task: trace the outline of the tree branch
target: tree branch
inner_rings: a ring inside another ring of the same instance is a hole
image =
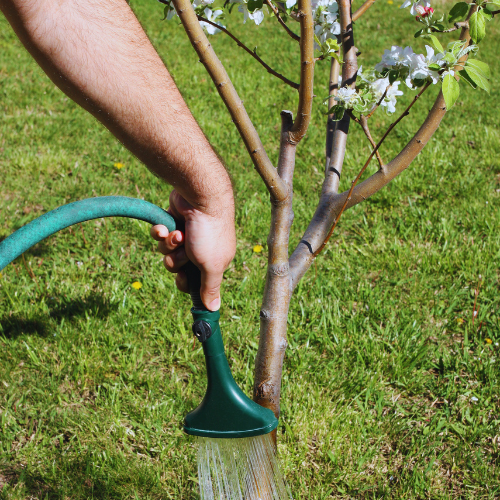
[[[329,94],[328,109],[331,109],[334,105],[334,98],[337,94],[338,90],[338,84],[340,69],[340,64],[335,58],[331,58],[331,64],[329,82]],[[325,176],[328,171],[331,159],[333,146],[333,139],[336,126],[336,121],[333,120],[333,116],[331,113],[328,117],[326,127],[326,148],[325,155],[326,159],[325,164]]]
[[[325,177],[322,188],[322,197],[328,196],[338,191],[344,160],[350,123],[350,117],[346,112],[342,119],[336,122],[332,132],[332,142],[330,160],[326,167]],[[342,84],[355,88],[356,77],[358,68],[356,50],[354,43],[353,28],[351,16],[351,6],[349,0],[338,0],[341,30],[341,38],[344,63],[342,67]]]
[[[368,119],[372,117],[375,112],[381,104],[385,98],[389,89],[391,86],[392,85],[388,85],[385,90],[382,96],[379,100],[374,106],[371,110],[366,117]]]
[[[271,0],[265,0],[265,2],[273,12],[279,22],[291,38],[299,42],[300,42],[300,36],[299,36],[292,31],[287,25],[282,18],[277,7],[273,4]]]
[[[372,137],[369,129],[367,117],[363,115],[361,115],[359,121],[360,126],[361,126],[363,131],[368,139],[373,148],[377,147],[376,146],[375,142]],[[376,148],[375,152],[377,160],[381,169],[383,169],[384,165],[381,157],[378,148]]]
[[[217,57],[200,25],[195,12],[189,0],[173,0],[173,3],[190,41],[211,77],[243,140],[256,169],[264,181],[271,195],[272,199],[280,201],[285,200],[288,195],[288,188],[280,178],[277,171],[272,164],[265,151],[259,136],[222,64]]]
[[[347,209],[365,200],[381,189],[407,168],[416,157],[420,153],[439,126],[447,108],[441,91],[423,124],[411,140],[395,158],[380,170],[355,187],[346,208]],[[313,261],[314,248],[318,248],[326,237],[336,217],[346,200],[348,193],[339,194],[331,194],[327,196],[322,196],[315,213],[303,237],[290,258],[290,269],[293,281],[292,285],[294,289]],[[459,39],[470,41],[468,29],[464,28]],[[472,6],[469,12],[468,20],[478,7]],[[467,54],[456,66],[455,70],[461,66],[467,58]]]
[[[203,17],[204,16],[197,15],[198,20],[206,23],[215,27],[221,31],[225,33],[236,42],[238,46],[242,48],[248,53],[264,67],[269,73],[278,78],[291,87],[297,90],[299,89],[299,84],[295,83],[271,68],[268,64],[264,62],[256,52],[256,50],[252,51],[242,42],[235,36],[225,28]]]
[[[309,126],[311,115],[313,95],[314,71],[314,25],[312,15],[311,0],[298,0],[298,13],[301,30],[300,42],[301,64],[301,73],[299,93],[299,101],[297,115],[294,123],[289,135],[289,140],[296,144],[303,138],[306,133]]]
[[[289,236],[293,218],[292,200],[296,145],[289,140],[289,134],[293,125],[292,113],[284,110],[281,114],[282,119],[281,138],[278,168],[279,175],[288,187],[291,195],[281,203],[272,203],[271,214],[271,224],[268,239],[268,265],[264,295],[260,315],[260,332],[259,345],[255,365],[254,400],[261,405],[271,409],[278,418],[280,411],[280,394],[283,362],[287,343],[287,321],[289,305],[292,292],[288,258]]]
[[[324,248],[328,242],[340,218],[350,201],[354,189],[357,183],[368,166],[373,157],[378,151],[378,150],[388,135],[403,118],[408,115],[410,110],[425,91],[431,84],[429,81],[414,98],[410,104],[394,123],[392,123],[377,144],[361,170],[353,181],[346,197],[344,192],[341,196],[345,197],[345,200],[332,226],[325,239],[318,249],[312,254],[314,259]]]
[[[359,8],[355,11],[352,17],[352,21],[354,22],[358,20],[375,2],[377,0],[366,0],[364,4]]]
[[[458,22],[454,23],[454,27],[444,30],[439,30],[432,27],[431,26],[431,30],[432,32],[441,33],[448,33],[453,32],[459,29],[468,29],[469,25],[468,21],[463,21],[465,22]]]

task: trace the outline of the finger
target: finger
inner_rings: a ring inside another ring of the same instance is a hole
[[[165,266],[169,272],[177,273],[189,260],[183,247],[182,247],[166,255],[163,260]]]
[[[211,311],[217,311],[220,307],[220,288],[222,280],[222,273],[212,272],[208,272],[202,269],[201,274],[201,290],[200,288],[202,303]]]
[[[175,279],[176,286],[181,292],[185,293],[189,293],[189,289],[188,284],[187,277],[184,271],[179,271],[177,275],[176,276],[176,281]]]
[[[158,246],[159,251],[164,254],[168,254],[175,250],[184,244],[184,234],[180,231],[177,230],[172,232],[163,240],[159,241]]]
[[[160,241],[169,236],[169,232],[166,226],[162,225],[155,225],[151,227],[150,232],[151,237],[157,241]]]

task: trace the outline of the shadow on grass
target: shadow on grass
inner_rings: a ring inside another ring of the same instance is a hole
[[[101,294],[91,294],[81,298],[76,298],[71,300],[58,302],[54,304],[49,304],[50,314],[49,312],[50,317],[60,322],[63,318],[66,320],[71,320],[85,315],[85,313],[96,318],[106,318],[110,313],[118,308],[118,304],[112,304]]]
[[[10,498],[10,493],[15,489],[26,498],[34,498],[48,500],[69,499],[122,500],[126,498],[145,498],[156,499],[163,498],[164,492],[161,484],[148,467],[135,467],[124,457],[109,457],[109,463],[98,468],[94,466],[95,458],[91,452],[74,460],[55,460],[57,475],[53,476],[47,469],[47,474],[26,468],[21,469],[16,466],[0,472],[3,482],[4,488],[0,488],[0,500]]]
[[[21,491],[28,498],[44,499],[45,500],[67,499],[70,492],[74,494],[71,498],[94,499],[119,499],[123,497],[103,481],[86,478],[84,472],[75,469],[72,475],[65,474],[65,481],[60,485],[47,483],[45,478],[41,474],[33,473],[29,471],[13,472],[8,473],[3,477],[7,480],[4,484],[4,488],[0,489],[0,500],[6,500],[11,497],[9,493],[15,490]],[[77,463],[74,467],[78,467]]]
[[[91,294],[85,297],[68,300],[64,300],[48,304],[49,310],[49,314],[36,314],[31,316],[27,314],[17,314],[10,316],[7,315],[0,319],[0,331],[7,339],[13,339],[23,335],[37,335],[41,337],[47,337],[54,327],[63,320],[72,322],[71,321],[83,316],[87,313],[90,316],[97,318],[106,318],[110,313],[118,308],[118,304],[112,304],[102,295]]]

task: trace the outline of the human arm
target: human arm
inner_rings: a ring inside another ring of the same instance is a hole
[[[189,204],[189,209],[178,211],[176,215],[186,217],[185,250],[178,247],[176,232],[166,236],[163,230],[155,229],[160,248],[166,254],[165,263],[169,270],[176,271],[186,259],[186,255],[200,267],[202,272],[202,300],[208,308],[218,296],[222,273],[234,256],[235,246],[234,223],[234,204],[229,176],[188,109],[172,79],[130,8],[124,0],[89,0],[82,2],[63,0],[0,0],[0,8],[25,46],[56,85],[102,123],[135,155],[151,170],[174,187],[178,202],[181,198]],[[202,233],[203,245],[199,242]]]

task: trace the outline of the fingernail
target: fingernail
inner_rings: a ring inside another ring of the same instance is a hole
[[[182,239],[182,236],[178,234],[176,234],[174,240],[175,238],[175,243],[181,243]]]
[[[211,311],[215,311],[219,310],[220,306],[220,297],[218,297],[211,302],[209,303],[209,307],[208,307]]]

